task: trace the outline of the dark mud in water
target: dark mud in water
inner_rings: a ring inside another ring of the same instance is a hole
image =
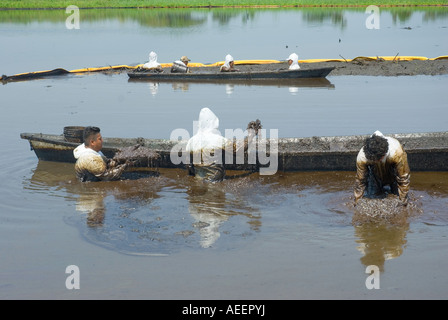
[[[10,174],[21,178],[20,207],[8,191],[2,206],[5,217],[1,225],[8,241],[3,243],[4,250],[9,253],[1,262],[7,276],[0,296],[7,298],[56,298],[225,299],[230,296],[241,299],[360,298],[438,298],[446,296],[446,265],[444,241],[448,224],[448,177],[446,172],[412,172],[409,204],[399,219],[376,219],[377,211],[368,211],[368,204],[361,201],[357,210],[353,206],[354,172],[280,172],[272,176],[251,175],[243,178],[228,179],[221,183],[203,184],[179,169],[160,169],[159,174],[135,180],[89,183],[81,183],[75,178],[73,164],[39,161],[36,168],[34,156],[30,157],[28,168]],[[64,285],[66,265],[78,265],[81,270],[81,291],[67,290]],[[373,291],[365,288],[366,268],[375,264],[381,269],[381,290]],[[377,205],[376,209],[392,210],[380,214],[389,217],[394,211],[395,199],[390,198]],[[19,248],[28,248],[26,254],[16,253]],[[365,214],[366,220],[355,219],[359,213]]]
[[[357,59],[345,62],[344,61],[305,63],[299,63],[302,70],[333,67],[335,69],[330,72],[329,76],[345,76],[349,75],[368,76],[394,76],[441,75],[448,74],[448,59],[430,60],[417,60],[407,61],[403,60],[385,61],[384,59],[378,58],[377,60]],[[266,64],[238,64],[236,69],[240,72],[269,71],[287,70],[289,65],[285,62],[280,63]],[[37,74],[19,75],[1,75],[0,81],[4,84],[13,81],[27,81],[52,76],[65,77],[68,72],[62,69],[64,72],[55,75],[52,71],[47,74],[35,75]],[[136,69],[124,67],[122,68],[114,68],[97,71],[77,73],[79,74],[98,73],[102,73],[110,75],[136,71],[140,71],[139,67]],[[219,72],[219,67],[190,67],[191,73],[208,73]],[[171,73],[171,67],[165,67],[163,72],[167,73]],[[136,81],[140,80],[130,79]]]
[[[406,61],[402,60],[388,61],[380,58],[377,60],[371,60],[357,59],[346,62],[327,62],[305,63],[298,63],[303,70],[317,68],[335,67],[335,68],[330,74],[331,76],[352,75],[375,76],[403,76],[426,75],[437,75],[448,74],[448,59],[430,60],[416,60]],[[236,65],[241,72],[246,71],[254,71],[287,69],[288,65],[286,63],[259,65]],[[201,68],[192,68],[193,73]],[[215,68],[217,72],[219,68]]]
[[[409,227],[410,222],[433,217],[426,207],[433,188],[446,188],[446,183],[436,181],[433,187],[421,188],[419,180],[430,181],[431,174],[418,174],[415,183],[417,188],[409,193],[409,204],[403,207],[397,197],[392,195],[384,199],[361,199],[355,208],[353,201],[354,172],[303,172],[279,173],[274,176],[261,176],[257,173],[241,178],[232,178],[219,183],[202,182],[188,175],[185,169],[160,169],[157,175],[149,175],[145,178],[83,184],[74,179],[54,182],[63,188],[70,197],[76,199],[77,214],[67,217],[66,222],[78,229],[86,240],[99,246],[123,253],[134,255],[164,255],[203,248],[226,250],[244,245],[259,237],[283,232],[286,225],[292,226],[305,223],[325,228],[353,226],[357,229],[388,227],[385,229]],[[39,162],[39,166],[30,182],[30,187],[48,184],[45,174],[51,165],[54,173],[54,163]],[[444,211],[444,197],[432,203],[440,212]],[[70,176],[70,172],[65,172],[63,178]],[[227,174],[231,176],[239,172],[233,171]],[[438,216],[438,223],[445,223]]]
[[[133,146],[127,147],[121,149],[114,155],[113,159],[119,163],[128,163],[131,167],[138,166],[149,166],[153,167],[156,161],[160,158],[159,154],[150,149],[137,144]]]
[[[409,218],[417,217],[419,215],[423,213],[421,202],[412,194],[410,194],[410,201],[406,206],[401,203],[397,196],[389,194],[385,199],[375,199],[361,198],[354,209],[353,222],[354,225],[360,225],[364,223],[384,223],[400,225],[407,222]]]
[[[431,60],[393,61],[371,61],[359,60],[347,62],[326,62],[311,64],[310,65],[317,67],[324,67],[331,66],[336,68],[329,74],[334,76],[341,75],[355,75],[378,76],[404,76],[427,75],[440,75],[448,73],[448,60]],[[301,65],[305,67],[305,63]]]
[[[362,59],[361,58],[346,62],[342,61],[323,62],[303,63],[299,63],[302,70],[333,67],[335,69],[330,72],[329,76],[345,76],[349,75],[362,76],[405,76],[428,75],[441,75],[448,74],[448,59],[430,60],[410,60],[412,61],[401,60],[387,61],[380,58],[376,60]],[[239,72],[270,71],[287,70],[289,65],[285,62],[280,63],[264,64],[237,64],[236,67]],[[219,72],[219,67],[190,67],[192,73],[202,73]],[[106,71],[100,71],[111,74],[125,72],[131,72],[134,70],[120,69]],[[169,73],[171,68],[164,68],[164,73]]]

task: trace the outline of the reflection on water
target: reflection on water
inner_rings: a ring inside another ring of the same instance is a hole
[[[388,260],[399,257],[404,251],[407,242],[406,237],[409,230],[409,223],[405,223],[401,225],[390,225],[386,223],[370,223],[354,226],[355,235],[357,238],[356,243],[358,244],[357,248],[363,255],[360,260],[364,266],[375,265],[383,272],[385,260]]]
[[[177,90],[185,92],[189,90],[189,83],[187,82],[182,82],[176,83],[178,82],[173,82],[172,84],[172,88],[175,92]]]
[[[403,10],[401,11],[392,11],[391,14],[393,23],[396,24],[398,22],[402,23],[408,21],[411,17],[413,13],[412,10]]]
[[[155,96],[157,94],[159,85],[158,83],[149,83],[148,85],[152,96]]]
[[[75,179],[72,164],[68,164],[40,161],[31,178],[23,187],[29,190],[48,190],[57,187],[67,200],[75,203],[77,214],[67,219],[68,223],[80,229],[82,235],[90,242],[122,253],[143,255],[166,254],[186,248],[213,247],[222,233],[226,234],[226,239],[221,239],[221,247],[239,240],[240,236],[246,237],[259,231],[261,221],[259,211],[231,192],[225,192],[221,185],[203,183],[187,175],[181,170],[165,170],[163,176],[154,172],[147,175],[121,181],[90,183],[81,183]],[[234,216],[236,221],[230,221]]]
[[[234,91],[234,87],[236,87],[232,84],[226,84],[225,86],[225,90],[227,95],[231,95]]]
[[[442,10],[431,10],[431,7],[427,7],[422,9],[421,7],[422,11],[418,10],[414,10],[411,8],[390,8],[386,11],[390,13],[393,23],[395,24],[409,22],[413,16],[418,12],[422,12],[422,21],[429,22],[446,19],[448,16],[448,8],[444,7],[439,8]]]
[[[302,14],[303,19],[310,25],[317,24],[321,24],[321,25],[325,22],[330,22],[333,26],[338,27],[342,30],[347,27],[347,20],[344,14],[345,9],[327,10],[323,10],[320,8],[309,8],[311,9],[304,10]]]
[[[211,12],[212,20],[217,23],[221,26],[227,25],[234,19],[240,18],[241,22],[245,24],[252,20],[256,17],[257,9],[220,9],[216,10],[214,8]]]
[[[151,93],[154,97],[159,91],[159,85],[162,83],[169,83],[174,91],[188,92],[192,88],[205,85],[210,85],[221,86],[227,95],[232,95],[239,87],[262,86],[271,86],[283,89],[285,93],[289,92],[292,96],[298,94],[301,89],[335,89],[335,85],[325,78],[312,78],[308,79],[271,80],[255,81],[247,81],[243,80],[229,81],[184,81],[180,82],[166,81],[158,81],[158,82],[141,79],[129,79],[128,82],[133,83],[146,82]]]
[[[446,77],[375,78],[371,77],[337,77],[337,90],[317,90],[291,86],[243,88],[241,84],[210,85],[189,84],[188,91],[173,91],[171,84],[147,83],[128,83],[126,75],[113,76],[93,75],[89,77],[58,78],[0,86],[3,110],[3,126],[6,146],[2,170],[2,229],[5,233],[4,251],[12,253],[2,261],[2,268],[9,276],[2,289],[16,296],[41,291],[44,277],[36,282],[36,271],[55,269],[47,266],[77,262],[107,267],[112,278],[124,271],[113,263],[124,259],[100,250],[105,247],[113,252],[150,255],[192,250],[204,252],[204,260],[224,250],[218,271],[215,264],[192,264],[188,254],[178,255],[171,261],[180,266],[200,266],[208,275],[226,270],[215,283],[225,288],[218,298],[231,292],[235,283],[225,283],[230,277],[263,284],[247,289],[246,296],[253,288],[268,289],[266,283],[277,284],[269,296],[279,293],[285,296],[309,285],[318,297],[326,296],[327,288],[336,294],[342,280],[352,280],[353,275],[343,279],[328,276],[334,268],[323,266],[326,260],[350,270],[353,266],[376,264],[387,271],[406,269],[389,268],[389,264],[415,263],[416,268],[422,268],[422,278],[415,285],[432,292],[431,285],[443,278],[443,242],[448,224],[448,173],[413,173],[411,190],[421,202],[422,215],[406,216],[402,224],[369,221],[353,225],[354,208],[346,204],[352,196],[354,173],[280,173],[271,177],[252,176],[218,184],[219,190],[198,186],[181,171],[174,170],[138,180],[83,185],[74,179],[73,164],[37,163],[26,142],[18,143],[19,130],[35,132],[57,132],[66,124],[78,124],[94,116],[111,136],[167,138],[172,129],[181,127],[201,106],[215,106],[230,127],[237,121],[252,120],[255,113],[268,127],[281,129],[281,137],[372,133],[370,126],[380,123],[388,132],[421,132],[446,130],[443,88]],[[381,9],[381,30],[364,30],[365,13],[347,10],[324,19],[322,25],[311,17],[304,19],[305,10],[230,10],[218,19],[211,16],[218,10],[192,10],[177,17],[171,9],[164,18],[150,17],[157,10],[81,10],[81,30],[65,30],[65,10],[0,11],[0,41],[6,49],[0,53],[3,75],[41,70],[141,63],[153,47],[160,55],[162,62],[170,62],[184,54],[199,62],[216,62],[229,50],[242,59],[283,59],[297,43],[287,43],[292,39],[300,39],[298,52],[301,58],[336,58],[340,56],[413,54],[433,57],[446,54],[447,9],[418,9],[392,22],[389,9]],[[162,272],[157,288],[167,288],[165,296],[177,295],[177,281],[185,275],[174,266]],[[98,282],[100,293],[110,287],[107,277]],[[313,271],[297,287],[298,273]],[[412,29],[393,28],[393,23],[407,23]],[[442,287],[431,296],[446,296],[446,289]],[[264,266],[250,275],[251,263]],[[100,253],[101,264],[90,259],[95,253]],[[145,272],[148,260],[142,260],[143,267],[131,269]],[[283,265],[281,276],[270,277]],[[290,262],[306,262],[300,268]],[[174,274],[166,284],[163,276]],[[132,282],[125,279],[120,288]],[[354,292],[364,285],[359,281]],[[82,236],[71,236],[73,230]],[[366,114],[373,116],[364,122]]]
[[[102,226],[104,222],[106,208],[105,210],[104,197],[95,193],[88,193],[86,194],[80,194],[77,200],[76,206],[76,210],[83,213],[87,215],[87,225],[91,227]]]
[[[195,221],[193,226],[199,230],[201,239],[200,242],[201,247],[206,248],[211,247],[217,241],[221,234],[219,230],[221,225],[228,221],[231,216],[241,215],[245,216],[250,220],[247,222],[251,231],[259,231],[261,221],[259,214],[256,209],[242,202],[235,199],[228,199],[229,195],[225,192],[219,183],[209,183],[196,180],[191,183],[186,192],[188,196],[189,206],[189,212]]]
[[[122,23],[135,21],[142,26],[153,28],[187,28],[203,24],[206,20],[206,12],[202,12],[197,10],[185,9],[89,9],[80,9],[80,19],[84,22],[91,22],[116,20]],[[43,22],[64,23],[68,15],[65,12],[65,10],[8,10],[4,11],[0,11],[0,21],[3,23],[18,23],[29,24],[35,22]]]
[[[361,263],[366,266],[377,265],[382,272],[386,261],[400,256],[405,249],[411,222],[416,221],[430,222],[437,225],[444,225],[448,220],[446,211],[448,188],[445,174],[416,173],[408,207],[393,208],[399,201],[392,197],[381,203],[362,204],[363,198],[357,208],[353,207],[353,193],[354,172],[298,172],[282,173],[272,176],[261,176],[254,174],[241,178],[226,180],[220,183],[208,183],[189,177],[186,171],[177,169],[160,169],[160,174],[153,173],[148,176],[121,181],[90,183],[81,183],[76,180],[73,171],[73,164],[68,164],[39,161],[30,180],[24,182],[24,189],[64,198],[67,202],[75,204],[76,212],[66,220],[68,224],[76,227],[87,241],[121,253],[137,255],[164,255],[188,249],[229,248],[241,246],[248,239],[272,233],[281,238],[286,236],[290,227],[295,237],[301,236],[306,244],[309,240],[326,243],[329,237],[312,230],[308,234],[295,225],[309,224],[325,230],[324,234],[329,233],[336,227],[353,227],[355,237],[353,249],[362,252]],[[439,198],[432,197],[434,189]],[[372,211],[362,211],[371,206]],[[425,212],[422,208],[431,208]]]
[[[154,28],[186,28],[206,24],[209,14],[211,20],[219,26],[229,25],[233,20],[237,19],[245,24],[255,20],[262,13],[268,12],[273,13],[291,12],[301,14],[302,19],[310,25],[322,24],[328,22],[335,27],[342,29],[348,26],[347,13],[354,13],[365,14],[365,8],[273,8],[269,9],[243,8],[224,8],[202,9],[195,8],[191,9],[180,8],[172,9],[161,8],[157,9],[142,9],[80,9],[80,16],[83,21],[92,22],[104,20],[116,20],[121,22],[132,21],[138,22],[142,26]],[[0,23],[18,23],[29,24],[35,22],[45,22],[64,23],[68,15],[62,10],[1,10],[0,15]],[[381,13],[390,15],[394,23],[401,23],[409,21],[415,13],[421,13],[424,21],[433,21],[446,19],[448,15],[448,7],[392,7],[390,8],[381,8]]]
[[[86,67],[99,67],[124,64],[129,65],[144,63],[150,50],[156,51],[161,63],[171,62],[183,55],[188,55],[193,62],[212,63],[222,60],[229,51],[239,59],[272,59],[283,60],[293,51],[299,55],[299,59],[333,58],[384,55],[417,55],[432,58],[446,54],[447,49],[445,28],[448,15],[448,7],[433,7],[429,8],[381,8],[381,27],[378,31],[365,28],[365,8],[331,8],[209,9],[85,9],[80,11],[80,30],[69,30],[65,28],[66,10],[0,10],[0,41],[9,51],[0,54],[0,60],[5,61],[1,73],[7,75],[59,68],[70,70]],[[30,51],[34,53],[31,59],[26,53]],[[401,30],[409,25],[413,30]]]
[[[361,198],[354,211],[352,220],[355,230],[356,242],[360,245],[356,248],[363,254],[361,261],[365,266],[374,265],[378,266],[381,272],[384,271],[384,265],[385,261],[398,257],[402,254],[407,242],[406,238],[410,225],[410,220],[415,218],[421,216],[423,212],[421,201],[419,200],[412,191],[409,195],[410,200],[408,206],[403,206],[397,196],[391,195],[383,199],[371,199]]]

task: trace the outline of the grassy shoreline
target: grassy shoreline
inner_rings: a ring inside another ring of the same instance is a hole
[[[371,0],[320,0],[316,1],[310,0],[221,0],[214,1],[200,0],[101,0],[2,0],[0,3],[0,9],[64,9],[70,5],[75,5],[82,9],[92,8],[199,8],[230,7],[241,8],[245,7],[264,8],[287,7],[366,7],[372,4],[382,7],[407,6],[448,6],[448,0],[395,0],[377,1],[373,4]]]

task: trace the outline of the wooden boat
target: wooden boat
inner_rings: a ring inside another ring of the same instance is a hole
[[[327,68],[301,69],[297,70],[289,70],[263,71],[229,72],[209,71],[185,73],[175,73],[167,72],[157,73],[141,71],[141,69],[127,73],[130,79],[170,81],[197,81],[212,80],[216,81],[231,80],[251,80],[258,81],[279,79],[293,79],[316,78],[325,78],[335,67],[329,67]]]
[[[271,147],[277,146],[277,159],[278,171],[304,171],[309,170],[320,171],[331,170],[356,171],[355,163],[357,154],[362,146],[367,135],[351,136],[316,137],[267,139],[259,141],[266,146],[267,156],[275,155],[270,153]],[[448,132],[434,132],[430,133],[390,134],[402,143],[407,153],[410,166],[412,171],[448,171]],[[126,138],[111,138],[103,137],[103,152],[106,156],[112,158],[116,152],[123,148],[138,145],[151,149],[159,154],[160,158],[134,168],[132,170],[148,170],[156,167],[165,168],[183,168],[185,164],[175,164],[171,161],[170,153],[177,144],[187,143],[162,139]],[[35,153],[39,160],[50,161],[58,161],[74,163],[73,149],[81,143],[70,141],[62,134],[22,133],[21,138],[29,141],[31,148]],[[226,168],[230,170],[253,170],[255,165],[249,163],[237,164],[224,161]],[[260,165],[258,157],[257,166],[269,166],[269,164]]]

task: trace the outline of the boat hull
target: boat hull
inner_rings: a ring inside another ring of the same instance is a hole
[[[290,70],[266,71],[238,72],[220,72],[176,73],[162,72],[164,73],[156,73],[136,71],[137,72],[129,72],[128,75],[130,79],[170,81],[204,81],[208,80],[219,81],[238,81],[245,80],[243,81],[254,80],[263,81],[268,80],[295,79],[318,78],[325,78],[334,68],[330,66],[329,68],[325,68]]]
[[[223,152],[223,162],[227,170],[251,170],[276,166],[277,171],[356,171],[356,157],[367,135],[354,136],[295,138],[266,139],[259,141],[267,150],[262,159],[258,153],[256,163],[245,158],[243,163],[237,163],[236,153],[232,155],[232,161],[226,160]],[[389,135],[398,139],[403,145],[408,155],[408,161],[412,171],[448,171],[448,132],[397,134]],[[106,138],[103,143],[103,153],[108,157],[112,158],[116,152],[123,148],[140,144],[158,153],[160,158],[135,168],[132,170],[146,170],[158,167],[163,168],[184,168],[186,163],[191,161],[190,155],[185,155],[182,162],[171,160],[172,151],[175,146],[181,150],[186,142],[180,142],[162,139],[124,138]],[[52,135],[36,133],[22,133],[21,138],[29,141],[31,148],[35,153],[39,160],[65,162],[74,163],[73,151],[79,143],[66,141],[63,135]]]

